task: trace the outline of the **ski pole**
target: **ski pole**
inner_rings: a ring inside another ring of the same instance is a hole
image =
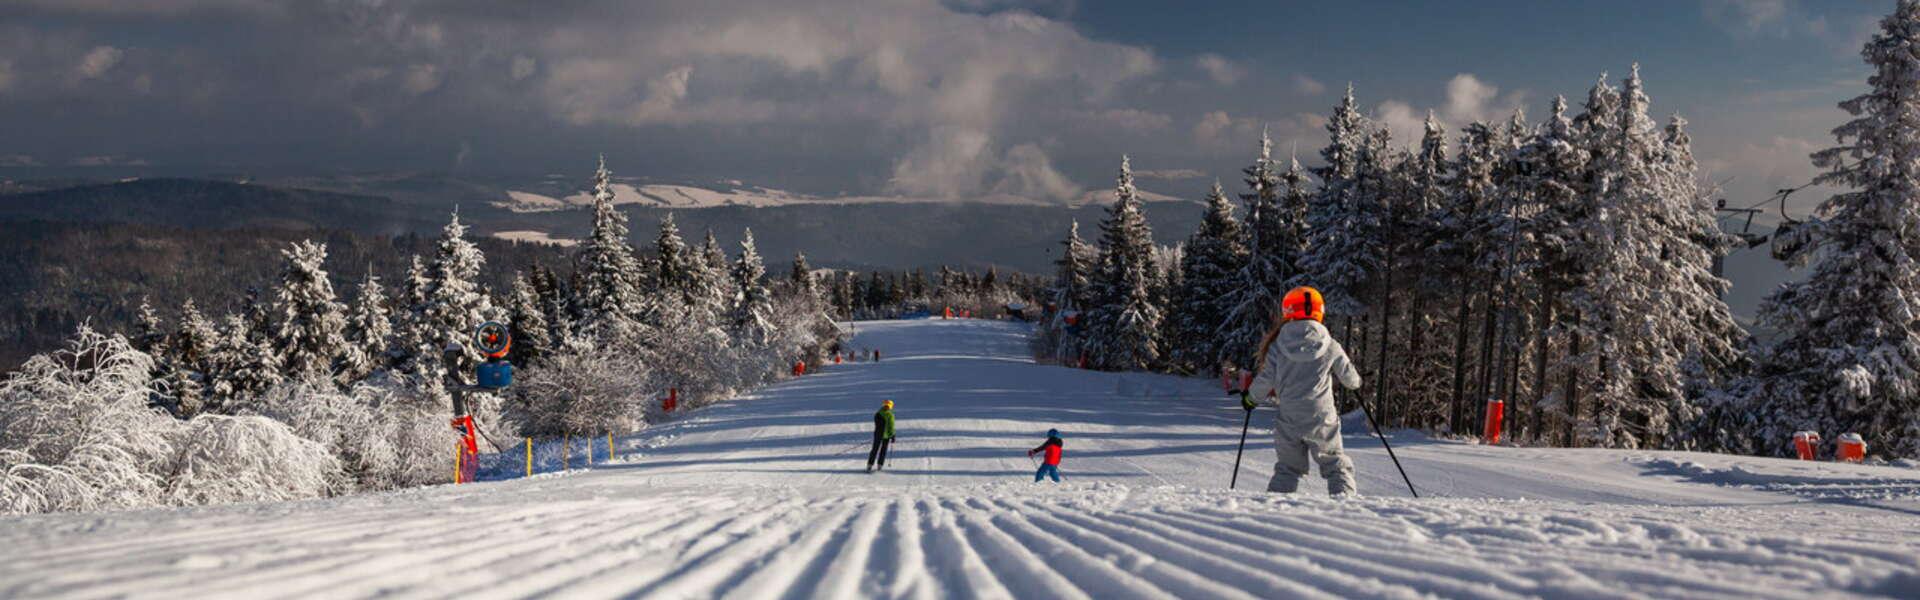
[[[1243,423],[1243,427],[1238,449],[1230,482],[1230,489],[1235,489],[1237,485],[1237,476],[1244,451],[1245,443],[1253,411],[1249,409],[1244,411],[1246,414]],[[1243,391],[1243,402],[1245,400]]]
[[[1385,436],[1363,401],[1357,403],[1374,431],[1375,435],[1379,438],[1413,496],[1415,498],[1419,498],[1417,491],[1414,487],[1401,464],[1398,460]]]

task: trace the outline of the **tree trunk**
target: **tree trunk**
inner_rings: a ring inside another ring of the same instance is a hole
[[[1541,404],[1544,398],[1548,368],[1549,347],[1548,330],[1553,317],[1553,295],[1548,292],[1543,294],[1539,306],[1539,317],[1536,325],[1535,338],[1534,381],[1527,418],[1529,431],[1538,434],[1543,424]]]
[[[1577,423],[1579,419],[1578,384],[1579,364],[1568,364],[1565,380],[1565,402],[1566,408],[1565,447],[1578,447],[1576,432]],[[1571,340],[1568,353],[1568,357],[1578,357],[1582,350],[1582,335],[1576,330]],[[1581,314],[1577,311],[1572,314],[1571,322],[1577,325],[1580,320]]]
[[[1465,392],[1467,368],[1465,359],[1467,350],[1471,301],[1471,293],[1463,288],[1460,293],[1455,323],[1455,335],[1453,353],[1453,376],[1452,395],[1448,427],[1451,432],[1457,434],[1463,433],[1463,423],[1465,408]]]

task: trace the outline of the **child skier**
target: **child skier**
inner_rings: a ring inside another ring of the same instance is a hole
[[[888,449],[895,436],[895,418],[892,411],[894,404],[892,400],[887,400],[882,403],[882,408],[876,412],[873,419],[874,423],[873,441],[867,464],[867,472],[871,473],[877,469],[883,470]]]
[[[1309,459],[1317,463],[1332,495],[1357,494],[1350,459],[1344,454],[1339,421],[1335,410],[1332,385],[1335,378],[1346,389],[1358,389],[1362,380],[1343,349],[1322,324],[1324,305],[1320,292],[1304,285],[1287,293],[1282,304],[1281,324],[1264,338],[1256,364],[1259,370],[1243,400],[1246,410],[1253,410],[1254,400],[1270,398],[1279,412],[1275,430],[1278,459],[1268,491],[1292,494],[1297,488],[1300,478],[1308,473]]]
[[[1035,474],[1035,483],[1046,477],[1050,477],[1056,483],[1061,481],[1058,469],[1063,450],[1063,442],[1061,435],[1057,429],[1050,429],[1047,434],[1047,440],[1039,446],[1028,451],[1027,455],[1031,457],[1038,453],[1044,452],[1044,461]]]

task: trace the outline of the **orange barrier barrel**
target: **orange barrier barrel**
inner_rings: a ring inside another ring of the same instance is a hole
[[[1862,437],[1856,433],[1849,432],[1837,437],[1837,460],[1844,462],[1860,463],[1864,461],[1866,449],[1866,445]]]
[[[1820,440],[1819,434],[1811,431],[1801,431],[1793,434],[1793,441],[1798,459],[1810,461],[1817,460],[1817,452]]]

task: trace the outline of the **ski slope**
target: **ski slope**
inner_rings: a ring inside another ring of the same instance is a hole
[[[1287,497],[1261,493],[1271,468],[1270,410],[1256,416],[1237,492],[1227,490],[1242,411],[1209,382],[1154,375],[1097,373],[1031,364],[1022,326],[999,321],[856,322],[855,348],[880,348],[884,361],[831,366],[618,441],[621,459],[565,473],[316,501],[0,519],[0,597],[415,597],[1062,598],[1571,597],[1802,598],[1813,595],[1920,597],[1920,470],[1683,453],[1483,447],[1398,433],[1391,439],[1423,498],[1411,499],[1380,445],[1349,419],[1348,442],[1364,498],[1329,500],[1317,478],[1302,483],[1308,493]],[[883,398],[896,400],[900,438],[886,472],[863,473],[871,415]],[[1051,426],[1066,434],[1065,484],[1031,484],[1034,465],[1024,454]]]

